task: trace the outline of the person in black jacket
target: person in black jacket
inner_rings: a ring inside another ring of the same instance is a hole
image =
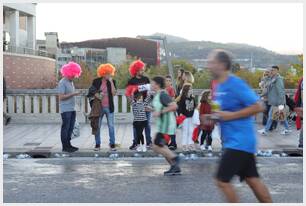
[[[11,120],[11,117],[7,115],[5,111],[6,111],[6,108],[4,108],[3,113],[3,118],[5,125],[8,125]],[[6,82],[4,76],[3,78],[3,103],[7,102],[6,101]]]
[[[95,136],[95,140],[96,144],[94,150],[100,150],[101,142],[100,134],[100,130],[102,123],[103,116],[106,115],[109,132],[109,145],[111,150],[114,151],[116,150],[115,145],[115,141],[114,118],[114,102],[113,98],[116,94],[116,85],[115,81],[111,77],[113,71],[106,68],[116,69],[110,64],[102,64],[98,69],[98,74],[99,78],[94,79],[90,88],[89,89],[87,96],[89,99],[90,105],[92,105],[92,102],[96,95],[101,101],[101,111],[99,123],[99,128]]]
[[[186,116],[186,118],[183,123],[182,128],[182,143],[183,151],[192,150],[194,150],[192,137],[193,131],[195,127],[192,121],[192,118],[195,110],[197,106],[196,103],[195,99],[192,93],[192,85],[187,83],[183,86],[182,93],[181,97],[178,103],[178,108],[179,114]]]

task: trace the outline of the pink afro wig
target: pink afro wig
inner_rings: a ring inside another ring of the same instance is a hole
[[[114,76],[116,71],[115,67],[111,64],[107,63],[109,64],[102,64],[98,67],[97,71],[97,75],[98,77],[102,77],[109,74],[113,76]]]
[[[136,76],[137,72],[142,69],[143,69],[145,65],[144,62],[141,61],[141,60],[137,60],[135,61],[130,65],[129,70],[130,74],[132,77]]]
[[[63,77],[73,78],[77,78],[81,76],[82,70],[80,65],[72,61],[67,64],[63,65],[60,71]]]

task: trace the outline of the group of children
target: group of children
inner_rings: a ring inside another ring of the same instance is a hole
[[[183,151],[192,151],[196,150],[198,145],[201,150],[205,150],[212,151],[212,132],[214,128],[214,124],[208,125],[204,125],[201,120],[204,115],[212,113],[211,104],[211,98],[210,91],[204,91],[202,95],[198,106],[192,89],[193,77],[188,71],[186,76],[191,75],[188,81],[183,84],[179,95],[176,95],[176,92],[172,85],[172,81],[171,76],[166,76],[165,79],[166,86],[165,91],[177,104],[178,108],[176,114],[177,120],[179,119],[184,120],[181,122],[177,121],[177,127],[182,126],[182,147]],[[135,91],[132,97],[131,103],[133,115],[133,125],[136,130],[137,145],[136,150],[139,152],[146,152],[147,150],[144,142],[144,138],[143,134],[145,126],[148,122],[144,111],[152,111],[151,102],[154,96],[151,93],[144,98],[139,91]],[[176,137],[174,134],[167,141],[169,149],[173,150],[177,150]]]

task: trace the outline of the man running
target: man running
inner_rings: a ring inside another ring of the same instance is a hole
[[[273,202],[267,188],[261,181],[257,170],[255,157],[256,149],[256,139],[253,115],[263,111],[263,108],[259,102],[259,98],[255,93],[244,81],[230,73],[232,62],[228,53],[222,50],[214,50],[208,57],[208,67],[213,77],[218,83],[216,90],[216,99],[220,104],[220,110],[211,115],[207,115],[207,123],[212,120],[219,119],[221,128],[221,132],[223,143],[223,149],[224,149],[216,176],[218,186],[224,194],[228,202],[238,202],[238,197],[234,190],[233,186],[230,182],[235,175],[239,176],[241,181],[245,180],[252,190],[257,198],[261,202]]]

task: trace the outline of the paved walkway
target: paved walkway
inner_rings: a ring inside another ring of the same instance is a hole
[[[4,152],[26,152],[34,149],[39,150],[47,150],[53,152],[61,152],[60,131],[60,124],[11,124],[4,127]],[[258,135],[259,149],[267,150],[268,149],[276,150],[289,149],[296,149],[298,141],[298,131],[292,126],[293,131],[290,135],[284,136],[279,134],[283,126],[280,126],[279,131],[275,131],[266,136]],[[117,150],[121,151],[127,151],[132,141],[132,124],[115,124],[116,143],[120,146]],[[94,137],[91,133],[91,128],[89,124],[81,124],[81,137],[72,140],[72,144],[80,148],[80,151],[93,151],[92,149],[94,145]],[[102,143],[102,151],[108,151],[108,129],[104,124],[101,131]],[[213,148],[216,152],[220,150],[220,139],[213,139]],[[177,129],[177,137],[178,147],[180,147],[181,137],[181,129]],[[152,133],[153,135],[155,132],[155,127],[153,124]],[[258,124],[258,129],[262,129],[262,126]]]

